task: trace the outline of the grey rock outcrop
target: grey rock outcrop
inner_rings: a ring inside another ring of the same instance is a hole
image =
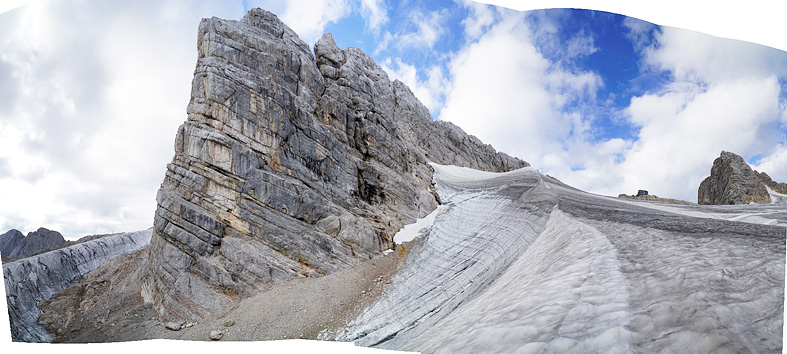
[[[711,169],[711,175],[700,184],[698,191],[698,204],[711,205],[725,205],[759,203],[770,203],[771,199],[765,186],[757,175],[745,161],[742,157],[730,152],[722,151],[721,156],[715,160]]]
[[[766,186],[775,191],[782,194],[787,194],[787,183],[782,182],[780,183],[773,181],[771,177],[767,173],[754,170],[754,172],[757,176]]]
[[[97,268],[118,255],[134,251],[148,244],[153,230],[135,232],[113,235],[34,256],[3,264],[3,272],[11,330],[12,340],[28,342],[48,342],[54,338],[38,321],[41,312],[37,305],[40,301],[49,299],[53,295],[63,290],[79,276]]]
[[[26,237],[20,238],[21,232],[13,229],[0,236],[0,247],[3,256],[16,259],[25,257],[48,250],[56,249],[67,243],[59,232],[46,229],[47,228],[39,228],[37,231],[28,233]]]
[[[392,237],[402,226],[431,212],[440,203],[431,181],[433,172],[427,161],[501,172],[527,166],[526,162],[498,152],[449,123],[432,121],[427,110],[401,81],[391,82],[385,72],[358,48],[339,49],[328,33],[314,46],[315,57],[297,34],[268,12],[254,8],[239,21],[210,18],[199,23],[198,56],[186,122],[179,128],[175,143],[175,155],[156,198],[158,203],[142,292],[146,301],[153,303],[162,319],[199,318],[229,309],[233,301],[292,278],[325,275],[370,258],[392,247]]]
[[[14,250],[22,241],[24,239],[24,235],[19,231],[15,229],[12,229],[7,232],[1,235],[0,236],[0,254],[5,257],[10,257],[10,255]]]

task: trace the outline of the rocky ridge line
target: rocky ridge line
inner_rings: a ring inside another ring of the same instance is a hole
[[[768,187],[776,192],[783,194],[787,194],[787,183],[782,182],[780,183],[773,181],[771,177],[767,173],[754,170],[754,172],[761,181]]]
[[[136,250],[146,245],[150,241],[151,230],[113,235],[34,256],[3,264],[3,272],[11,330],[12,340],[28,342],[49,342],[54,338],[38,321],[41,312],[37,306],[40,301],[45,300],[68,287],[76,278],[98,267],[118,255]]]
[[[492,171],[505,171],[528,166],[526,162],[498,152],[449,123],[432,121],[428,111],[402,82],[389,80],[387,74],[368,56],[356,48],[339,49],[328,33],[314,47],[316,58],[296,34],[271,13],[254,8],[239,21],[210,18],[199,23],[198,56],[187,120],[178,130],[174,156],[157,196],[158,205],[142,288],[143,297],[157,309],[162,320],[189,320],[228,310],[236,301],[292,278],[327,275],[392,248],[392,237],[402,226],[430,213],[439,203],[428,161]]]
[[[20,231],[13,229],[0,236],[0,254],[5,257],[11,259],[19,259],[45,251],[59,248],[67,243],[60,233],[56,231],[52,231],[42,227],[35,232],[31,232],[25,237]]]

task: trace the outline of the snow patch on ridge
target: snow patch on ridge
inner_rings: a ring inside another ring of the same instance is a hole
[[[423,218],[418,219],[415,223],[406,225],[394,236],[393,240],[396,244],[400,244],[411,241],[420,235],[422,230],[431,228],[437,216],[445,212],[449,208],[445,205],[439,205],[435,210]]]
[[[767,186],[766,185],[766,190],[767,190],[771,198],[771,204],[776,204],[783,205],[787,204],[787,195],[779,193]]]
[[[527,167],[507,172],[500,173],[494,172],[483,171],[470,168],[451,165],[441,165],[430,161],[430,165],[435,169],[434,179],[447,183],[452,183],[472,181],[481,181],[500,176],[514,174],[518,174],[524,172],[537,172],[537,169],[531,167]]]

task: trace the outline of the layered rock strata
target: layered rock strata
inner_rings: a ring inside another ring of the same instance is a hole
[[[715,160],[711,169],[711,174],[700,185],[698,191],[698,204],[713,205],[724,205],[758,203],[770,203],[771,199],[767,189],[758,176],[750,167],[743,158],[733,153],[722,151],[721,156]]]
[[[49,250],[56,249],[66,244],[65,240],[59,232],[49,230],[45,228],[39,228],[37,231],[28,233],[26,237],[22,236],[22,233],[17,230],[13,229],[0,236],[0,252],[3,256],[14,259],[23,258],[38,253]]]
[[[28,342],[47,342],[54,339],[38,321],[41,312],[37,306],[40,301],[47,300],[53,295],[65,289],[78,277],[97,268],[118,255],[134,251],[148,244],[152,233],[151,229],[143,231],[113,235],[34,256],[3,264],[3,272],[11,330],[12,340]]]
[[[299,36],[270,13],[256,8],[239,21],[206,18],[199,25],[198,54],[187,121],[179,128],[175,143],[175,155],[157,196],[158,207],[142,291],[143,297],[157,308],[162,319],[190,319],[228,310],[233,301],[292,278],[324,275],[352,265],[392,247],[392,237],[398,229],[433,210],[440,203],[431,181],[433,172],[427,161],[505,172],[528,164],[497,151],[449,123],[432,121],[428,111],[400,81],[391,82],[383,70],[357,48],[339,49],[328,33],[314,46],[315,57]]]

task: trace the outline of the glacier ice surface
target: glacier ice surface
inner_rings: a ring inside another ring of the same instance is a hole
[[[782,345],[785,251],[787,212],[782,204],[747,206],[683,206],[621,200],[582,192],[529,168],[499,174],[434,164],[436,188],[443,202],[443,209],[411,249],[403,268],[394,278],[382,298],[365,310],[337,339],[351,341],[359,345],[433,353],[566,352],[580,353],[679,352],[781,352]]]

